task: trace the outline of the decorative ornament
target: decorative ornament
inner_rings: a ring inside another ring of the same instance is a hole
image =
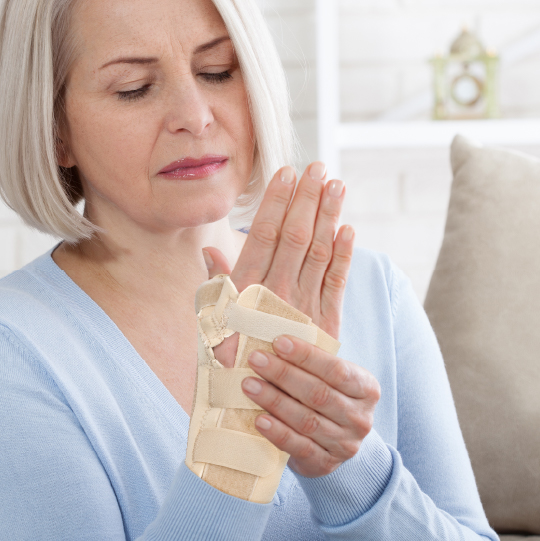
[[[499,57],[495,52],[485,49],[479,39],[465,27],[462,32],[453,43],[448,56],[438,55],[431,60],[434,70],[434,88],[435,94],[433,116],[434,120],[496,118],[500,116],[498,97],[498,83]]]

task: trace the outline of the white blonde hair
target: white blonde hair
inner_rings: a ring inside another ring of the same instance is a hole
[[[72,242],[92,236],[96,228],[78,212],[76,206],[83,196],[81,184],[76,170],[59,167],[57,160],[57,124],[62,114],[65,83],[75,57],[75,45],[69,31],[70,14],[75,0],[0,0],[0,194],[7,204],[20,215],[27,224],[39,230]],[[256,143],[254,164],[248,188],[235,204],[243,210],[243,216],[251,216],[259,203],[267,183],[281,166],[294,164],[298,156],[298,145],[290,115],[290,100],[285,75],[272,37],[255,0],[212,0],[226,25],[237,55],[247,90]]]

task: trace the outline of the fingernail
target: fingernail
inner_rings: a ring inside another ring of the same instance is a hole
[[[256,395],[260,393],[262,389],[262,385],[256,379],[252,378],[246,378],[245,380],[244,378],[242,385],[243,385],[243,389],[252,394]]]
[[[320,162],[315,162],[310,166],[309,173],[313,180],[319,181],[323,179],[325,177],[326,171],[326,167],[324,163]]]
[[[354,229],[350,226],[346,226],[343,230],[342,234],[342,238],[345,242],[349,242],[353,238],[354,234]]]
[[[262,429],[263,430],[268,430],[271,428],[272,424],[267,418],[261,417],[263,418],[259,417],[256,420],[256,425],[257,427]]]
[[[294,350],[294,345],[292,341],[284,336],[280,336],[274,340],[274,347],[278,350],[283,353],[290,353]]]
[[[214,262],[212,258],[208,252],[204,250],[203,251],[203,255],[207,269],[209,270],[214,266]]]
[[[289,185],[293,184],[295,180],[295,174],[294,170],[290,167],[285,167],[282,171],[281,180],[284,184]]]
[[[268,357],[262,353],[256,351],[250,354],[248,359],[250,363],[258,367],[264,367],[268,365]]]
[[[342,181],[338,180],[332,180],[328,191],[330,196],[334,197],[335,198],[340,198],[343,192],[344,184]]]

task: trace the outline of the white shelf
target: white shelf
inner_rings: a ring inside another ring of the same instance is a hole
[[[434,147],[448,147],[456,135],[460,134],[488,145],[498,145],[529,146],[540,145],[540,118],[538,119],[515,119],[459,121],[381,122],[343,123],[336,125],[334,143],[340,150],[351,149],[397,148]]]
[[[382,148],[449,147],[455,135],[460,134],[487,145],[504,146],[531,146],[540,145],[540,119],[518,119],[463,121],[382,121],[359,123],[339,123],[339,53],[338,2],[334,0],[316,0],[318,91],[318,122],[319,158],[327,163],[330,174],[339,178],[340,161],[339,151],[345,149],[367,149]],[[536,32],[512,48],[504,52],[503,59],[508,63],[515,62],[540,46],[540,33]],[[423,111],[430,106],[430,94],[421,95],[407,106],[407,113]]]

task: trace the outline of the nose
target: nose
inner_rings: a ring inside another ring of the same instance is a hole
[[[209,100],[204,91],[193,77],[188,76],[181,79],[177,84],[175,90],[171,93],[169,111],[167,119],[167,127],[170,132],[175,134],[182,131],[186,131],[197,137],[202,136],[204,132],[212,123],[214,119]]]

